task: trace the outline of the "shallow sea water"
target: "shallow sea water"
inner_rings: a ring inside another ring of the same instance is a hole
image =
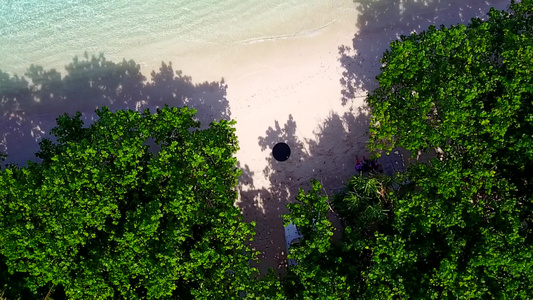
[[[60,69],[76,55],[81,55],[86,51],[91,54],[103,53],[112,60],[131,59],[142,61],[148,55],[160,55],[169,60],[174,56],[185,56],[200,51],[204,53],[215,52],[225,48],[280,39],[296,38],[308,35],[339,20],[345,12],[353,8],[353,0],[229,0],[225,1],[203,0],[11,0],[1,0],[0,5],[0,69],[7,72],[21,74],[32,63]]]

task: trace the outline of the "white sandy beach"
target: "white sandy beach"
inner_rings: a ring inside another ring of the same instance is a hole
[[[262,254],[260,268],[263,272],[269,267],[278,268],[285,264],[285,248],[281,214],[287,213],[285,205],[294,199],[300,187],[308,188],[310,179],[315,178],[322,182],[327,193],[342,185],[354,173],[355,155],[368,155],[365,146],[367,139],[368,117],[363,108],[365,93],[376,86],[375,76],[379,73],[379,59],[391,41],[414,30],[422,30],[431,25],[466,23],[473,17],[484,17],[492,5],[502,10],[508,5],[507,1],[486,0],[410,1],[391,0],[362,1],[333,22],[325,22],[326,26],[304,34],[232,44],[218,50],[213,47],[192,53],[182,53],[172,47],[172,40],[154,45],[154,58],[149,58],[149,52],[139,59],[131,48],[115,54],[140,61],[147,78],[150,71],[158,68],[161,60],[171,60],[175,68],[192,77],[194,82],[225,80],[231,118],[235,119],[240,148],[237,157],[243,172],[239,186],[240,196],[237,205],[243,209],[245,221],[257,221],[257,233],[254,245]],[[30,126],[11,133],[2,132],[2,144],[9,154],[20,157],[19,163],[28,160],[37,149],[36,141],[53,127],[56,115],[29,113],[25,116],[36,121]],[[291,157],[286,162],[277,162],[272,158],[271,149],[276,142],[286,142],[291,148]],[[0,125],[15,124],[4,117]]]

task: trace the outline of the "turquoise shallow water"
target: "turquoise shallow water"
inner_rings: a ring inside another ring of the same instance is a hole
[[[90,53],[104,52],[109,58],[120,59],[126,55],[133,60],[138,56],[145,56],[151,52],[164,54],[165,50],[159,48],[172,46],[171,55],[179,55],[201,49],[214,49],[281,38],[290,38],[311,33],[316,29],[335,22],[346,11],[353,7],[353,0],[268,0],[264,1],[240,0],[217,1],[211,0],[14,0],[1,0],[0,5],[0,69],[12,73],[21,73],[31,62],[51,67],[61,67],[73,57],[86,51]]]

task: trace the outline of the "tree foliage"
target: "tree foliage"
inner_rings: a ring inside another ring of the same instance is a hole
[[[384,53],[382,73],[378,76],[379,86],[368,98],[368,103],[373,113],[370,144],[372,149],[389,151],[397,145],[413,152],[438,148],[446,159],[461,160],[465,168],[484,170],[494,168],[508,173],[515,172],[514,184],[524,185],[520,178],[528,177],[531,172],[527,172],[533,157],[532,143],[533,109],[532,99],[533,89],[533,24],[531,16],[533,10],[530,0],[510,6],[510,12],[490,10],[488,22],[475,19],[467,26],[461,25],[438,29],[432,26],[425,32],[405,37],[391,44],[391,50]]]
[[[344,281],[331,266],[336,264],[335,257],[328,255],[323,255],[331,251],[332,246],[329,240],[333,234],[333,228],[331,223],[326,217],[328,210],[327,198],[322,195],[322,187],[319,182],[313,181],[311,190],[307,193],[300,189],[298,196],[296,198],[297,202],[288,205],[291,214],[284,217],[286,225],[290,222],[297,226],[304,237],[300,242],[291,246],[288,254],[288,258],[294,258],[297,264],[297,267],[289,269],[289,273],[284,280],[284,289],[287,293],[286,297],[295,297],[298,295],[305,298],[312,299],[331,299],[329,295],[334,295],[343,290],[347,286],[342,282]]]
[[[373,288],[376,293],[403,295],[428,295],[432,297],[495,298],[525,298],[532,293],[533,274],[531,261],[533,250],[531,232],[533,200],[531,185],[533,115],[533,7],[530,1],[511,4],[509,12],[491,10],[487,21],[473,20],[468,26],[430,27],[428,31],[410,36],[393,43],[382,59],[382,74],[378,76],[380,87],[367,98],[373,115],[371,130],[371,149],[387,150],[400,145],[413,153],[438,149],[437,158],[428,163],[411,166],[409,173],[410,186],[403,188],[407,192],[395,199],[393,228],[398,232],[393,236],[380,236],[385,247],[374,254],[383,259],[374,261],[373,271],[379,271],[373,279]],[[407,274],[421,274],[414,277]]]
[[[10,299],[39,292],[35,297],[42,298],[50,288],[73,299],[137,298],[221,299],[254,295],[253,273],[255,269],[248,266],[256,254],[247,246],[253,235],[252,224],[244,223],[239,210],[235,207],[237,178],[240,174],[234,155],[238,148],[233,121],[214,122],[205,130],[198,130],[199,123],[193,119],[196,110],[165,107],[152,114],[147,110],[142,113],[128,110],[112,112],[105,107],[97,112],[99,119],[89,127],[83,125],[80,112],[72,117],[64,115],[57,119],[57,126],[52,131],[58,141],[45,140],[41,142],[40,163],[30,163],[24,168],[10,166],[0,172],[0,263],[7,267],[0,272],[2,288]]]
[[[336,246],[329,238],[312,234],[305,236],[303,245],[325,249],[323,253],[295,250],[290,253],[300,263],[289,272],[295,276],[290,279],[301,287],[290,295],[297,299],[310,299],[322,292],[330,299],[380,299],[403,298],[432,299],[450,298],[459,299],[528,299],[533,293],[533,195],[532,191],[533,139],[533,7],[529,0],[511,4],[509,12],[491,10],[487,22],[475,19],[467,26],[431,27],[425,32],[405,36],[391,44],[391,49],[384,54],[382,74],[378,76],[379,87],[369,95],[367,101],[372,114],[369,149],[389,151],[395,147],[403,147],[415,155],[421,152],[433,152],[434,159],[427,163],[417,163],[410,166],[406,173],[391,177],[354,177],[340,195],[330,200],[336,212],[344,221],[342,242]],[[309,219],[309,214],[325,203],[328,198],[314,197],[314,190],[300,199],[313,199],[314,206],[308,208],[305,201],[292,208],[288,220]],[[339,278],[345,283],[341,291],[334,289]],[[323,214],[321,221],[315,214],[316,222],[325,222]]]

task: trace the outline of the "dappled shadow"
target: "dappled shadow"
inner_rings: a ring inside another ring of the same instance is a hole
[[[141,110],[148,108],[152,110],[165,105],[181,107],[186,106],[199,110],[196,117],[204,126],[215,120],[225,119],[229,121],[231,113],[226,96],[227,85],[223,81],[215,82],[194,83],[191,77],[185,76],[179,71],[174,71],[171,63],[162,63],[158,72],[152,71],[150,81],[140,72],[140,66],[132,60],[117,63],[106,60],[103,54],[90,57],[86,54],[81,58],[76,57],[66,67],[64,76],[54,69],[48,71],[41,66],[30,65],[23,77],[13,76],[0,71],[0,151],[8,154],[7,162],[23,165],[29,160],[36,160],[34,154],[38,149],[38,143],[55,125],[55,118],[64,113],[72,114],[78,111],[82,112],[84,121],[91,123],[97,117],[93,110],[106,105],[112,110],[126,109]]]
[[[392,41],[399,39],[403,35],[408,35],[415,31],[420,32],[425,30],[431,25],[445,25],[466,24],[470,22],[471,18],[484,18],[492,6],[502,11],[508,7],[510,1],[484,0],[471,0],[467,1],[453,0],[354,0],[359,14],[356,25],[359,30],[355,35],[352,41],[352,45],[343,45],[339,47],[340,62],[344,69],[341,83],[343,87],[342,99],[343,105],[358,96],[364,95],[378,86],[375,78],[380,72],[381,65],[380,60]]]
[[[265,131],[265,135],[258,138],[258,142],[263,152],[266,156],[266,167],[262,170],[262,174],[254,174],[247,165],[239,166],[243,172],[239,182],[240,200],[239,205],[243,211],[246,221],[257,220],[255,246],[260,253],[261,263],[259,267],[264,274],[269,266],[277,269],[281,274],[286,266],[285,257],[286,253],[283,226],[281,215],[289,212],[285,205],[294,201],[300,187],[306,190],[310,187],[310,179],[319,179],[323,185],[325,193],[330,194],[337,189],[343,186],[346,181],[355,174],[355,155],[369,155],[364,152],[357,152],[366,149],[368,122],[368,117],[363,111],[358,112],[347,112],[342,115],[332,113],[314,133],[315,137],[311,139],[302,139],[297,136],[297,125],[292,115],[282,123],[277,121]],[[286,142],[291,148],[291,156],[287,161],[281,162],[275,160],[271,152],[274,145],[279,142]],[[266,186],[255,186],[254,178],[266,178]]]

